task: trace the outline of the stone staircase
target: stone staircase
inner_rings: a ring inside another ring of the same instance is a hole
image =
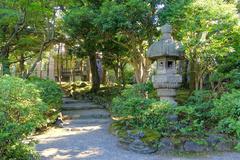
[[[110,115],[108,111],[103,107],[105,106],[95,104],[91,102],[82,100],[76,100],[69,98],[64,98],[63,101],[64,104],[62,110],[63,117],[64,121],[71,121],[71,124],[83,124],[102,123],[106,123],[110,121]]]

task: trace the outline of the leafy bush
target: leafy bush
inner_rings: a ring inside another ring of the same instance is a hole
[[[200,136],[204,136],[204,124],[205,120],[204,118],[206,113],[200,112],[199,111],[199,106],[186,105],[184,106],[178,106],[177,109],[176,107],[174,112],[178,117],[178,122],[177,122],[174,124],[176,129],[175,132],[176,133],[172,133],[173,135],[175,134],[179,136],[194,136],[192,137]],[[201,109],[201,106],[200,107]]]
[[[152,98],[148,98],[148,92],[152,92],[153,88],[151,84],[147,83],[148,84],[142,84],[134,85],[124,90],[120,96],[113,99],[112,111],[113,115],[117,117],[121,117],[126,124],[134,128],[138,127],[152,129],[162,131],[166,129],[168,125],[167,116],[170,112],[172,108],[170,104],[164,101],[156,101],[158,100]]]
[[[204,136],[208,133],[206,131],[214,127],[215,127],[215,121],[213,121],[212,116],[211,110],[214,108],[214,104],[213,100],[217,97],[217,95],[211,91],[207,90],[197,90],[199,91],[194,91],[193,93],[188,99],[187,103],[182,106],[178,106],[175,110],[174,112],[178,117],[178,122],[179,123],[175,124],[177,129],[175,134],[177,134],[181,136],[188,136],[199,137]]]
[[[203,125],[209,128],[210,127],[213,125],[214,125],[211,119],[212,116],[210,111],[214,108],[213,99],[217,97],[218,96],[214,93],[208,90],[197,90],[199,91],[195,91],[189,98],[187,102],[184,106],[190,109],[191,111],[191,108],[193,112],[191,112],[189,116],[191,115],[192,117],[192,121],[195,120],[195,125],[196,123],[196,122],[203,123],[204,123]]]
[[[139,114],[139,111],[143,110],[141,109],[146,109],[145,105],[146,106],[152,103],[155,100],[147,99],[147,93],[151,88],[146,84],[139,84],[135,85],[128,87],[122,91],[121,95],[113,99],[113,103],[112,112],[114,116],[127,117],[131,117]]]
[[[30,135],[37,127],[41,127],[45,122],[44,118],[43,113],[47,111],[47,106],[41,99],[40,93],[36,86],[21,79],[8,76],[3,76],[5,77],[0,78],[0,135],[0,155],[1,159],[12,159],[25,160],[30,159],[29,154],[36,156],[33,152],[32,148],[28,145],[23,143],[23,139]]]
[[[230,91],[228,90],[236,89],[240,89],[240,69],[234,69],[226,73],[222,73],[217,71],[212,74],[211,73],[210,79],[211,84],[212,82],[212,89],[216,91],[224,93],[226,90]]]
[[[40,92],[41,99],[48,105],[48,111],[44,114],[47,116],[48,120],[53,121],[57,118],[56,117],[60,110],[62,105],[62,97],[63,95],[61,89],[54,81],[43,79],[41,79],[37,77],[31,77],[28,81],[28,82],[33,84],[37,87]]]
[[[230,133],[234,133],[238,135],[240,138],[240,125],[239,121],[240,115],[240,91],[238,90],[233,90],[232,92],[228,93],[222,95],[221,98],[217,99],[214,100],[214,109],[212,109],[211,113],[215,121],[219,121],[218,126],[219,130],[220,130],[223,132]]]
[[[150,103],[147,109],[140,115],[141,119],[142,127],[160,131],[161,131],[162,134],[164,134],[168,133],[168,129],[170,125],[169,121],[168,116],[172,114],[173,108],[171,104],[165,101],[160,101],[156,102]]]

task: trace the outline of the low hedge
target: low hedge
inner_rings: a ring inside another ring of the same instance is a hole
[[[20,160],[37,159],[39,158],[33,147],[34,142],[30,141],[26,142],[25,139],[35,131],[36,129],[46,125],[47,124],[48,114],[52,109],[59,110],[61,103],[61,93],[58,86],[55,83],[48,80],[41,80],[37,79],[25,80],[19,78],[8,76],[4,76],[0,78],[0,155],[1,159],[5,160],[14,159]]]
[[[41,99],[48,105],[48,110],[45,114],[48,123],[52,123],[56,118],[58,114],[60,111],[62,104],[62,100],[63,94],[59,85],[57,85],[54,81],[45,79],[41,79],[37,77],[32,77],[26,82],[33,84],[37,87],[40,92]]]
[[[22,141],[34,131],[37,127],[41,127],[45,123],[43,114],[47,111],[48,107],[42,100],[39,91],[36,86],[21,79],[8,76],[3,76],[5,77],[0,78],[0,137],[0,157],[7,160],[10,159],[14,159],[23,160],[30,159],[29,153],[33,153],[32,155],[36,158],[36,154],[30,146],[23,143]],[[21,156],[18,154],[21,153]]]

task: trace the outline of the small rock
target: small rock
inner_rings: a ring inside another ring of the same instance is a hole
[[[58,117],[55,122],[56,123],[54,123],[57,127],[62,128],[64,127],[62,118],[60,117]]]
[[[231,151],[234,145],[232,142],[220,141],[220,142],[216,144],[215,149],[217,151],[223,152],[224,151]]]
[[[212,134],[211,136],[210,134],[206,140],[207,141],[209,146],[216,146],[217,144],[218,143],[222,141],[223,139],[224,141],[224,137],[221,135]]]
[[[162,138],[160,142],[160,145],[159,150],[162,152],[167,152],[172,151],[176,148],[174,148],[174,144],[172,142],[169,138]]]
[[[170,115],[166,118],[171,122],[177,122],[178,120],[178,116],[173,114],[174,115]]]
[[[144,154],[149,154],[153,153],[157,151],[157,149],[151,148],[145,144],[139,139],[137,139],[133,141],[129,146],[129,150],[139,153]]]
[[[206,150],[207,150],[206,146],[198,144],[198,143],[191,141],[187,141],[183,144],[185,145],[183,146],[185,151],[188,152],[202,152]]]
[[[127,145],[131,144],[134,140],[132,138],[126,137],[128,138],[119,138],[119,142],[122,144],[127,144]]]
[[[126,132],[128,133],[128,137],[133,138],[131,139],[136,139],[143,138],[144,137],[144,133],[140,131],[139,131],[135,134],[131,132],[133,131],[129,130]]]

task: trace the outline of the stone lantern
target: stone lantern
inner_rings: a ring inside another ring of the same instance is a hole
[[[162,34],[163,34],[160,40],[151,45],[148,51],[147,56],[151,59],[157,61],[156,73],[152,76],[152,81],[155,89],[156,88],[157,89],[157,93],[160,98],[160,99],[167,100],[174,104],[177,102],[173,99],[176,95],[176,89],[180,86],[182,81],[182,77],[177,71],[177,60],[180,60],[183,56],[183,52],[181,43],[177,42],[171,37],[172,29],[171,25],[167,24],[165,24],[165,25],[161,27]]]

